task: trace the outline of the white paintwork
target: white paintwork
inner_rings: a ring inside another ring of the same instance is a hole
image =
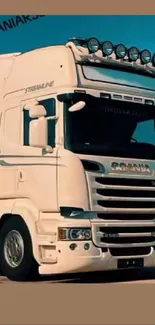
[[[117,268],[117,258],[108,253],[102,253],[101,244],[95,237],[98,232],[99,221],[102,226],[106,223],[101,219],[86,219],[66,218],[60,215],[59,206],[70,206],[82,208],[85,210],[102,212],[105,210],[97,205],[97,199],[95,178],[97,174],[91,173],[85,173],[80,160],[82,158],[98,162],[104,167],[109,176],[109,164],[115,158],[109,157],[80,156],[64,149],[63,118],[63,104],[57,100],[57,94],[73,91],[78,88],[86,89],[88,93],[99,96],[100,90],[104,91],[111,85],[84,80],[80,68],[76,68],[74,56],[77,49],[68,46],[51,46],[35,50],[22,54],[13,54],[0,56],[0,176],[0,218],[6,214],[19,214],[24,220],[28,227],[32,240],[34,257],[40,265],[39,270],[40,274],[100,270]],[[64,242],[58,241],[58,227],[92,227],[93,235],[89,250],[84,250],[84,242],[78,242],[74,252],[69,249],[70,242]],[[54,118],[56,122],[56,148],[47,147],[47,122],[44,109],[36,105],[38,101],[54,97],[56,101],[56,114]],[[40,118],[31,122],[30,131],[30,146],[23,146],[23,109],[30,110],[31,115]],[[145,265],[155,265],[155,256],[152,250],[149,256],[145,256]],[[123,90],[125,94],[134,92],[127,86]],[[149,162],[154,174],[155,166],[153,161]],[[130,159],[122,159],[129,163],[135,161]],[[34,89],[34,85],[44,85],[44,87],[38,87]],[[121,88],[110,86],[121,92]],[[148,91],[148,98],[152,96]],[[85,107],[82,102],[81,108]],[[146,220],[145,226],[149,225]],[[111,223],[106,221],[107,226]],[[129,223],[133,225],[134,221]],[[119,161],[119,157],[115,161]]]
[[[34,120],[30,122],[30,143],[29,141],[30,146],[35,147],[40,147],[42,148],[46,146],[47,144],[47,120],[45,118],[41,117],[37,120]]]
[[[70,112],[74,112],[82,109],[85,107],[85,102],[81,101],[71,106],[69,109]]]
[[[32,106],[29,110],[29,116],[32,118],[37,118],[46,116],[46,111],[44,107],[45,106],[39,105],[34,105],[36,106]]]

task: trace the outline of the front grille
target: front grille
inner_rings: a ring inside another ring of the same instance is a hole
[[[109,227],[101,227],[100,226],[99,231],[102,235],[101,236],[101,243],[112,244],[129,244],[138,243],[136,244],[143,243],[150,243],[155,241],[155,226],[147,227],[139,227],[141,226],[133,227],[129,227],[131,226],[126,227],[120,226],[122,227],[116,226],[118,227],[107,226]]]
[[[93,185],[93,189],[92,196],[93,194],[93,199],[100,208],[113,209],[118,209],[123,211],[123,209],[147,209],[147,210],[151,209],[155,209],[155,181],[146,179],[139,179],[111,177],[107,178],[108,177],[95,177]]]
[[[138,179],[126,178],[122,178],[100,177],[96,177],[96,182],[97,182],[101,184],[108,185],[118,185],[133,186],[148,187],[152,187],[152,181],[155,182],[155,181],[146,179]]]
[[[151,208],[151,209],[155,208],[155,202],[137,201],[126,201],[118,200],[112,201],[112,199],[108,201],[104,200],[105,201],[99,200],[98,201],[98,205],[103,206],[101,207],[114,208],[118,208],[131,209],[129,208],[136,209],[147,209]]]
[[[97,222],[92,221],[93,235],[92,237],[94,244],[102,249],[109,249],[112,256],[129,256],[148,255],[151,251],[151,247],[155,246],[155,180],[148,178],[143,179],[128,175],[127,174],[126,178],[122,175],[110,175],[105,177],[93,172],[86,175],[89,183],[89,187],[91,202],[91,207],[92,211],[96,211],[98,218]]]
[[[151,237],[146,238],[142,236],[141,237],[137,237],[125,238],[127,237],[119,238],[107,238],[101,239],[101,242],[107,243],[111,244],[109,243],[115,244],[113,243],[118,244],[129,244],[138,243],[136,244],[142,243],[146,243],[151,242],[149,243],[153,242],[154,238],[150,236]]]
[[[98,189],[97,192],[100,195],[104,196],[121,197],[144,197],[148,198],[151,197],[155,198],[155,191],[149,191],[131,190],[132,189],[128,190],[124,189],[122,192],[122,190],[110,189]]]
[[[127,248],[110,248],[109,250],[112,256],[136,256],[145,255],[149,255],[151,251],[151,247],[129,247],[131,248],[125,247]]]
[[[155,220],[155,214],[153,213],[148,214],[140,213],[142,214],[136,213],[138,214],[132,213],[99,213],[97,214],[98,218],[108,221],[106,220],[126,221],[124,220],[133,221],[131,220],[136,221],[142,220],[140,221],[146,220],[151,221]]]

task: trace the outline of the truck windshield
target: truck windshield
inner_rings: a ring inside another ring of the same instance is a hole
[[[64,125],[65,129],[65,148],[79,154],[100,155],[118,157],[149,159],[155,159],[155,107],[148,105],[118,101],[106,99],[100,99],[85,95],[79,100],[83,100],[86,102],[86,106],[82,110],[74,112],[69,112],[68,110],[70,106],[78,101],[69,100],[64,104],[65,114],[65,121]]]

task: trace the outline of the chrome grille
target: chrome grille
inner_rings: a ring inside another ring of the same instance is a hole
[[[102,219],[106,222],[109,220],[126,221],[124,220],[131,221],[144,221],[142,220],[154,221],[155,223],[155,214],[153,213],[121,213],[101,213],[101,212],[97,214],[98,218]]]
[[[99,231],[102,233],[101,240],[101,242],[108,243],[122,244],[125,243],[125,244],[138,243],[152,242],[155,241],[155,227],[147,227],[147,229],[144,227],[114,227],[108,226],[110,227],[100,227]]]
[[[99,211],[104,210],[106,211],[115,210],[114,212],[123,212],[131,210],[143,210],[143,212],[154,210],[155,212],[155,185],[155,181],[146,179],[139,179],[115,177],[102,177],[94,176],[92,182],[91,181],[92,187],[92,202],[96,209],[99,208],[98,212]]]
[[[155,222],[148,221],[138,222],[128,222],[130,221],[124,222],[115,222],[111,221],[105,224],[104,222],[100,224],[98,223],[92,222],[93,236],[93,240],[96,246],[103,247],[111,248],[112,247],[132,247],[155,246]]]
[[[86,172],[88,183],[91,210],[97,213],[98,218],[96,221],[92,219],[92,237],[94,244],[102,249],[107,249],[113,256],[131,256],[146,255],[150,253],[155,245],[155,180],[141,175],[144,179],[131,175],[117,175],[117,176],[110,174],[107,176],[98,172]]]

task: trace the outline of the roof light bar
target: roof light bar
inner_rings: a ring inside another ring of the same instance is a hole
[[[77,37],[72,37],[74,38],[69,38],[69,41],[74,43],[74,44],[78,46],[79,45],[83,46],[87,46],[86,41],[86,39],[85,38]]]
[[[136,47],[134,46],[127,49],[125,45],[123,44],[113,45],[112,42],[108,41],[101,42],[96,38],[95,37],[89,38],[84,38],[77,37],[73,38],[70,38],[69,41],[74,43],[76,47],[77,46],[80,46],[84,48],[88,48],[89,54],[94,54],[99,50],[101,50],[101,53],[103,57],[107,57],[111,56],[114,52],[116,56],[113,60],[123,59],[122,60],[125,58],[125,62],[135,62],[139,59],[141,60],[138,62],[142,64],[140,65],[146,65],[152,62],[152,66],[155,67],[155,52],[152,58],[152,56],[149,50],[145,49],[141,51]]]
[[[113,44],[109,41],[105,41],[104,43],[103,41],[102,47],[102,51],[104,56],[108,56],[112,54],[114,50]]]
[[[155,68],[155,54],[154,52],[152,59],[152,64]]]
[[[149,50],[146,49],[144,50],[140,53],[140,57],[142,64],[146,64],[150,63],[152,58],[151,59],[151,54]]]
[[[95,38],[90,38],[87,42],[87,46],[90,53],[94,53],[98,51],[100,47],[100,45],[99,41]]]
[[[139,51],[136,47],[132,47],[128,50],[128,54],[129,60],[134,62],[138,60],[137,59],[139,58]]]
[[[123,59],[126,55],[127,51],[126,47],[122,44],[118,44],[115,48],[116,57],[120,59]]]

